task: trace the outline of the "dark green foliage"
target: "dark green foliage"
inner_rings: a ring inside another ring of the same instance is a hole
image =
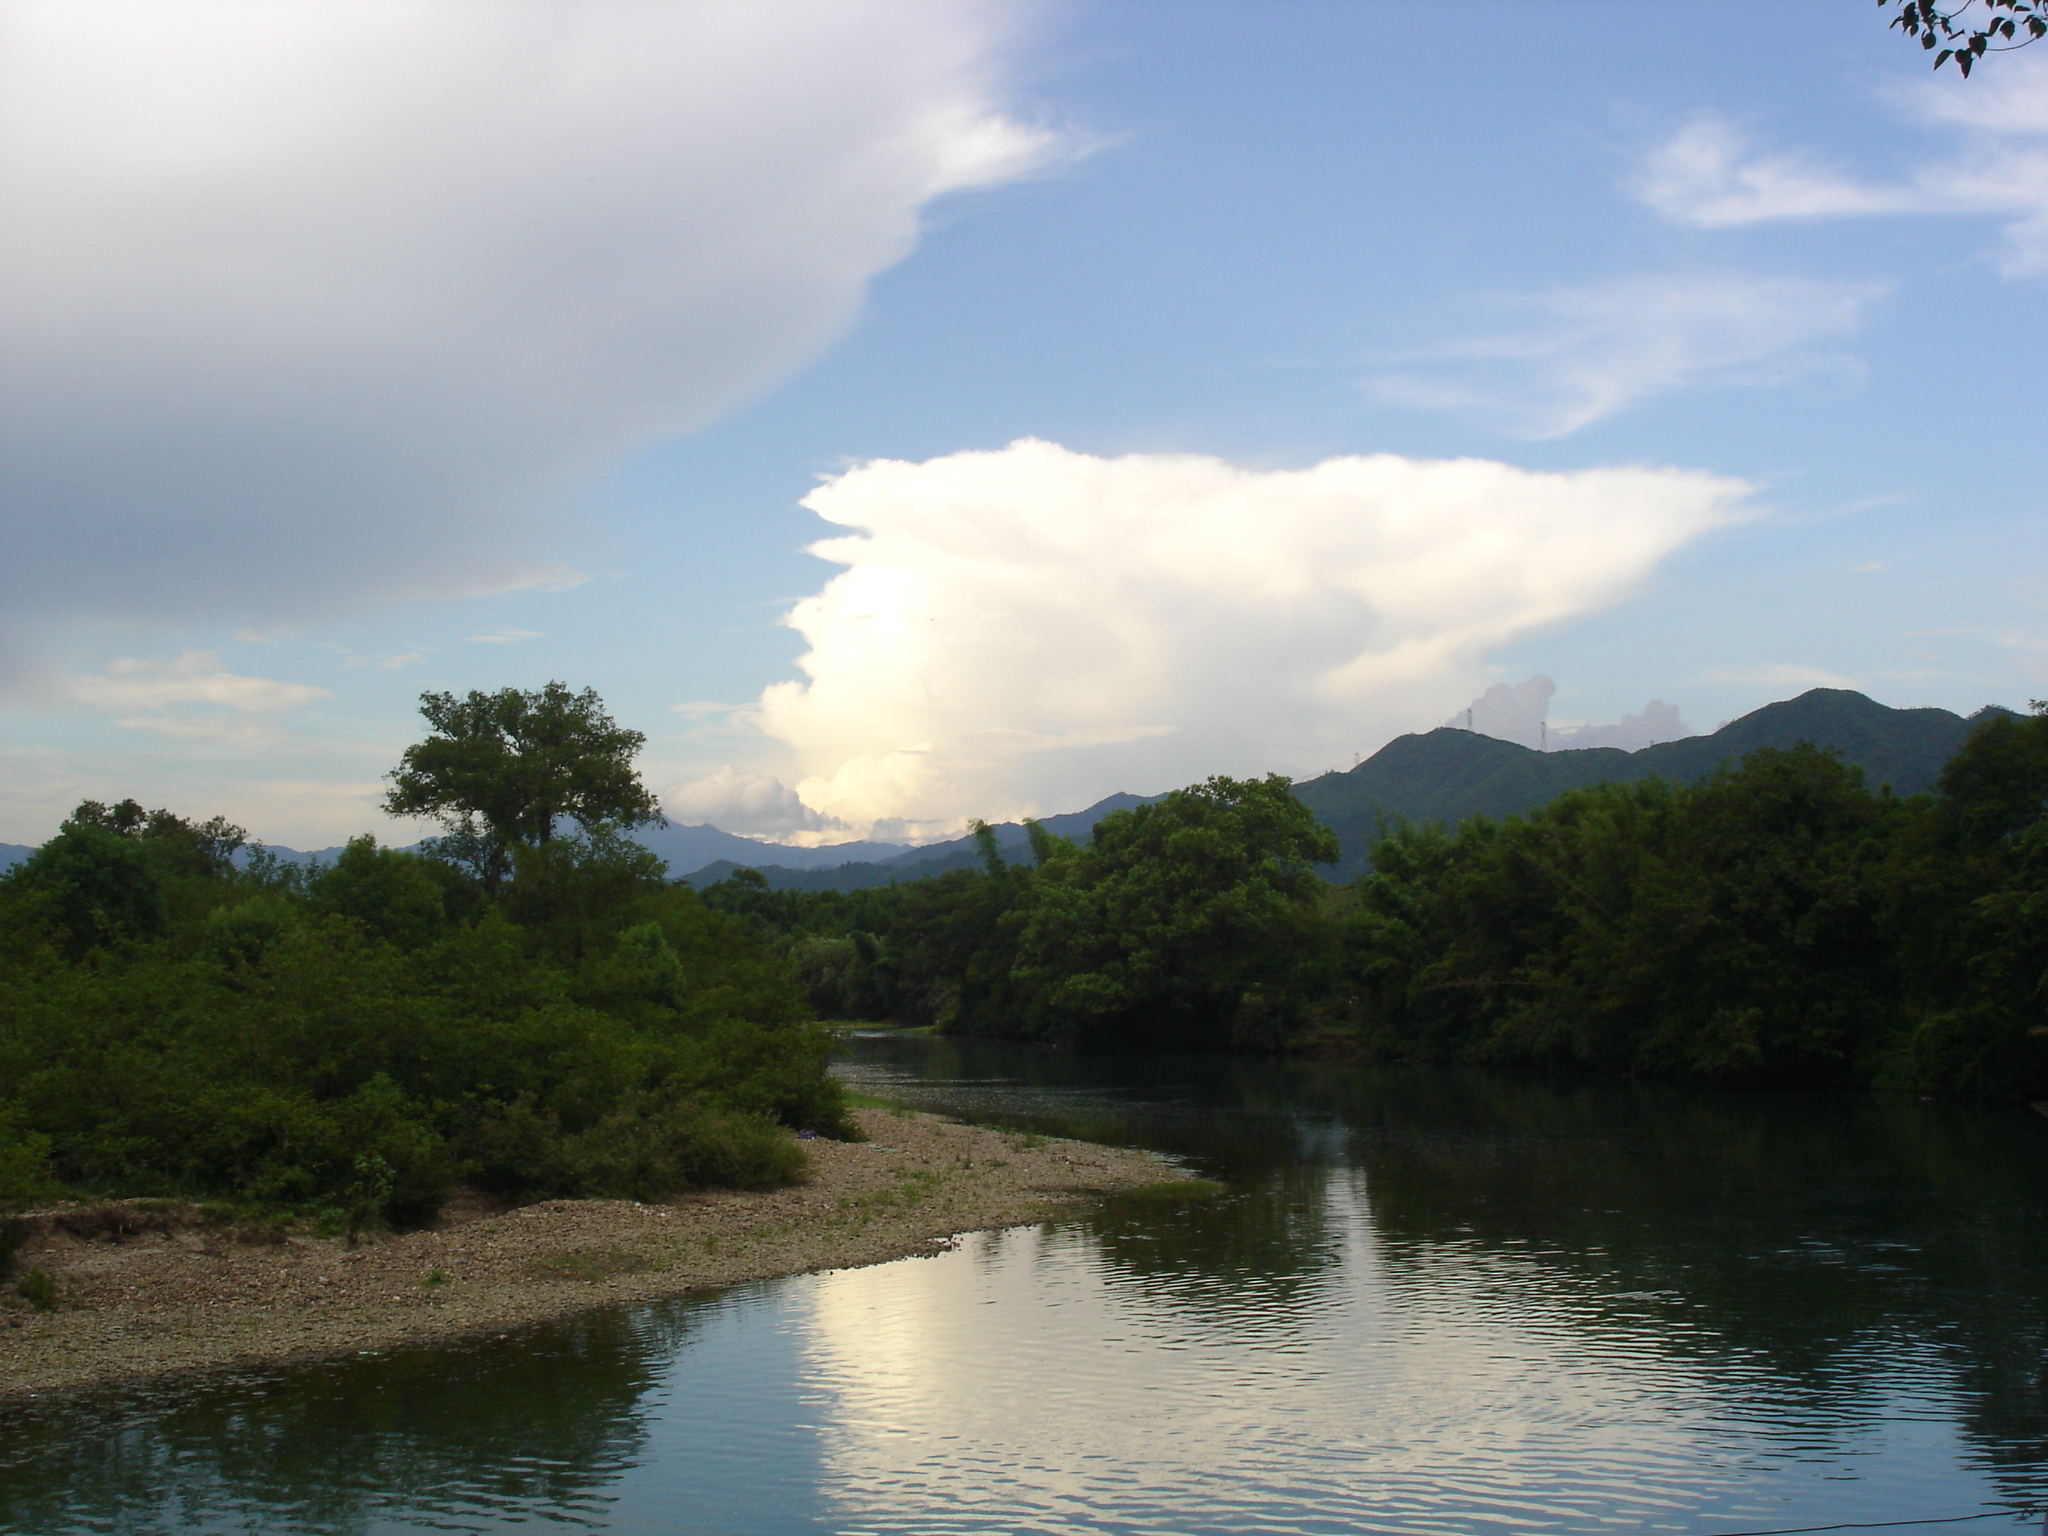
[[[1043,1037],[1188,1048],[1279,1044],[1290,1032],[1303,998],[1315,996],[1328,961],[1313,864],[1335,861],[1338,843],[1290,792],[1287,779],[1275,775],[1259,782],[1219,778],[1102,819],[1087,850],[1050,848],[1021,905],[1014,982],[1023,1027]]]
[[[2004,1096],[2017,1088],[2035,1097],[2048,1090],[2048,711],[2038,701],[2031,716],[1986,721],[1946,768],[1933,810],[1895,854],[1893,930],[1897,935],[1917,1022],[1894,1069],[1898,1080],[1950,1092]]]
[[[99,826],[68,824],[61,832],[3,878],[7,885],[30,899],[24,914],[51,927],[68,958],[77,959],[89,951],[151,938],[164,928],[168,916],[161,874],[137,841]]]
[[[1938,794],[1906,801],[1869,793],[1854,770],[1815,749],[1763,750],[1697,786],[1611,785],[1574,792],[1525,817],[1467,822],[1455,835],[1433,828],[1398,828],[1377,845],[1348,943],[1363,1008],[1360,1038],[1380,1054],[1428,1059],[1562,1064],[1642,1075],[1796,1084],[1857,1083],[2011,1099],[2048,1093],[2048,822],[2048,716],[1986,718],[1943,773]]]
[[[1026,823],[1034,866],[1007,864],[985,828],[976,835],[982,867],[878,889],[843,892],[772,891],[748,870],[707,888],[705,901],[781,934],[817,1009],[831,1017],[892,1019],[958,1031],[1110,1044],[1275,1048],[1309,1016],[1334,977],[1333,929],[1318,916],[1326,892],[1312,866],[1335,857],[1335,842],[1276,777],[1260,781],[1218,779],[1103,817],[1085,848]]]
[[[494,893],[511,872],[514,849],[546,845],[563,819],[573,820],[586,832],[665,823],[654,797],[642,786],[632,761],[645,736],[615,724],[592,689],[573,694],[564,683],[551,682],[538,690],[473,691],[460,700],[448,692],[421,695],[421,711],[435,733],[406,751],[384,805],[394,815],[429,815],[449,829],[436,850],[442,857],[472,869],[486,890]]]
[[[130,831],[82,816],[0,886],[0,1208],[56,1194],[217,1198],[320,1217],[347,1231],[430,1218],[458,1179],[480,1179],[507,1193],[652,1197],[708,1181],[755,1187],[796,1177],[803,1158],[784,1126],[843,1132],[843,1101],[824,1069],[828,1039],[813,1023],[790,969],[748,924],[663,883],[645,851],[596,831],[519,850],[512,881],[495,901],[456,867],[355,839],[330,867],[306,873],[260,857],[238,872],[221,856],[195,860],[193,839],[144,815]]]
[[[989,836],[976,836],[981,867],[872,890],[780,891],[749,870],[709,888],[703,898],[775,940],[821,1013],[1101,1047],[1280,1050],[1542,1066],[1711,1082],[1878,1087],[2012,1099],[2048,1096],[2048,714],[1984,712],[1929,794],[1899,799],[1830,750],[1762,745],[1691,784],[1651,779],[1576,788],[1521,816],[1392,827],[1371,850],[1376,872],[1341,890],[1314,877],[1334,841],[1283,781],[1217,781],[1102,817],[1085,848],[1030,827],[1034,866],[1007,863]],[[1794,701],[1880,756],[1904,741],[1893,715],[1852,694]],[[1904,711],[1936,734],[1956,717]],[[1760,710],[1743,729],[1766,735],[1779,727]]]
[[[334,863],[318,871],[309,882],[308,894],[312,910],[344,917],[358,924],[366,933],[410,951],[437,938],[448,923],[447,900],[449,882],[435,873],[448,866],[402,851],[378,848],[375,837],[366,835],[350,840]]]
[[[1381,1049],[1474,1059],[1545,1061],[1640,1074],[1797,1083],[1844,1081],[1872,1042],[1886,1038],[1896,1022],[1895,988],[1878,919],[1883,902],[1882,869],[1899,802],[1867,794],[1856,771],[1812,749],[1757,751],[1741,767],[1684,790],[1654,782],[1574,791],[1529,817],[1468,823],[1457,835],[1397,830],[1376,849],[1377,873],[1363,881],[1353,947],[1370,1006],[1367,1037]]]

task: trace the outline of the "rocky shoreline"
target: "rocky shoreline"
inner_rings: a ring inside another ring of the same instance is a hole
[[[701,1192],[655,1206],[623,1201],[556,1201],[510,1210],[471,1200],[452,1204],[436,1228],[347,1247],[340,1239],[205,1225],[194,1210],[139,1205],[54,1208],[33,1214],[19,1267],[48,1274],[56,1285],[56,1306],[39,1312],[15,1294],[0,1301],[0,1402],[189,1371],[257,1366],[495,1330],[603,1305],[942,1251],[956,1233],[1032,1222],[1090,1197],[1189,1176],[1155,1154],[962,1125],[924,1114],[864,1108],[854,1112],[867,1142],[809,1141],[810,1178],[804,1185],[767,1193]]]

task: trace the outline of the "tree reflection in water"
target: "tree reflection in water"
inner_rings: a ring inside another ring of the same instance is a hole
[[[613,1309],[469,1343],[338,1359],[279,1373],[220,1376],[0,1412],[0,1531],[117,1530],[126,1533],[210,1530],[362,1532],[390,1513],[462,1530],[526,1519],[601,1525],[608,1486],[632,1463],[645,1441],[648,1388],[692,1332],[690,1305],[628,1311]]]

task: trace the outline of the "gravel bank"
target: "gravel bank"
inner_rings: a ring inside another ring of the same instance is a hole
[[[864,1265],[943,1249],[955,1233],[1031,1222],[1092,1196],[1187,1175],[1153,1154],[960,1125],[928,1115],[859,1110],[868,1143],[807,1142],[812,1176],[803,1186],[771,1193],[701,1192],[649,1207],[622,1201],[557,1201],[511,1210],[453,1205],[439,1228],[347,1247],[340,1240],[199,1226],[190,1212],[126,1208],[56,1209],[36,1214],[20,1267],[48,1272],[59,1288],[56,1310],[38,1313],[12,1294],[0,1300],[0,1400],[208,1368],[260,1365],[501,1328],[588,1308],[791,1274]]]

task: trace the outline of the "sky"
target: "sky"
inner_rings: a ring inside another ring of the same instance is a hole
[[[0,841],[41,842],[80,799],[133,797],[299,848],[421,832],[378,808],[425,691],[586,685],[647,742],[640,765],[674,819],[782,841],[911,840],[1228,774],[1315,774],[1457,717],[1537,745],[1643,744],[1824,685],[1963,712],[2048,695],[2048,560],[2038,408],[2048,350],[2048,46],[1937,74],[1874,5],[1825,0],[1527,3],[1434,27],[1377,0],[891,0],[0,0]]]

